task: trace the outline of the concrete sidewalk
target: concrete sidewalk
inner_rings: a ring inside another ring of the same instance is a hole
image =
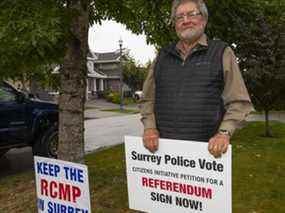
[[[282,110],[281,112],[270,112],[269,115],[269,120],[272,121],[277,121],[285,123],[285,114]],[[265,121],[265,115],[263,114],[250,114],[247,118],[246,120],[249,121]]]
[[[91,100],[86,103],[85,118],[85,120],[95,119],[102,118],[127,115],[129,114],[117,112],[104,111],[102,110],[111,109],[118,109],[121,107],[117,104],[115,104],[105,101],[107,100],[101,99],[97,99],[95,100]],[[276,121],[285,122],[285,115],[284,111],[280,111],[282,112],[270,112],[269,119],[269,120],[274,121]],[[247,121],[265,121],[265,116],[262,114],[252,114],[248,116]],[[138,104],[134,104],[132,105],[128,105],[124,106],[124,110],[125,109],[139,110]]]

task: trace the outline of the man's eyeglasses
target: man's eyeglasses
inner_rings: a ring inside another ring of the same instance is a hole
[[[185,16],[187,19],[194,19],[203,14],[200,13],[202,12],[194,11],[189,11],[189,12],[181,14],[175,16],[174,18],[176,22],[182,22],[184,19]]]

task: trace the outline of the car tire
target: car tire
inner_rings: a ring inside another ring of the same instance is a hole
[[[58,144],[58,127],[59,126],[55,125],[46,130],[42,136],[36,141],[33,147],[33,153],[34,155],[46,157],[51,158],[57,158]]]

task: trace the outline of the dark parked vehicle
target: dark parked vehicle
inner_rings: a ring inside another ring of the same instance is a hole
[[[55,158],[57,156],[58,134],[58,108],[56,104],[46,102],[32,98],[16,89],[8,83],[0,81],[0,157],[8,151],[9,149],[27,146],[32,146],[33,154],[43,156]]]

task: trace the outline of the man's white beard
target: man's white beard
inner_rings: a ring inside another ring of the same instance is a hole
[[[204,27],[199,27],[198,29],[196,28],[197,29],[190,28],[186,29],[181,32],[178,32],[177,34],[180,39],[187,42],[188,43],[192,43],[192,42],[197,40],[198,38],[204,34]]]

